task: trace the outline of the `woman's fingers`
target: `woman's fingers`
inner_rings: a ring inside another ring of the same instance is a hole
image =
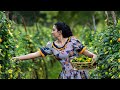
[[[21,60],[17,57],[13,57],[12,60],[17,61]]]

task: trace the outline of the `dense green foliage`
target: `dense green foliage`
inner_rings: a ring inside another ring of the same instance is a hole
[[[120,64],[119,66],[120,60],[120,42],[117,41],[120,36],[120,27],[119,16],[119,12],[116,13],[117,19],[117,25],[114,25],[111,14],[109,17],[109,22],[105,22],[106,17],[103,11],[13,11],[7,12],[9,11],[3,12],[1,10],[0,15],[0,78],[3,79],[57,79],[59,74],[61,70],[61,66],[59,62],[52,56],[40,57],[33,59],[21,61],[17,62],[11,59],[12,57],[16,56],[23,55],[37,51],[40,47],[42,47],[46,45],[48,41],[53,41],[53,39],[51,35],[52,25],[58,21],[62,21],[67,23],[71,28],[74,34],[86,47],[87,45],[87,49],[94,53],[98,55],[97,66],[96,68],[90,71],[90,78],[95,79],[108,78],[112,79],[116,79],[120,78]]]
[[[0,44],[0,78],[2,79],[11,78],[13,77],[12,72],[13,72],[12,67],[13,69],[13,64],[11,64],[11,62],[10,57],[11,59],[14,55],[15,57],[15,51],[14,53],[15,47],[15,42],[13,34],[13,27],[11,25],[13,24],[11,20],[10,22],[10,20],[6,18],[5,14],[2,12],[0,12],[0,41],[1,39]]]
[[[102,79],[100,78],[105,79],[116,79],[120,78],[120,71],[119,73],[120,69],[120,43],[117,41],[120,36],[120,27],[119,22],[116,27],[115,25],[115,27],[111,25],[106,28],[102,34],[102,32],[98,34],[98,37],[96,39],[97,44],[95,45],[97,54],[99,55],[98,59],[97,63],[98,61],[98,64],[97,69],[92,72],[91,74],[91,78]]]

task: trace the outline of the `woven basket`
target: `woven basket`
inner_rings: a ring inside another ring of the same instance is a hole
[[[92,64],[92,60],[91,62],[71,62],[72,65],[74,69],[81,70],[87,69],[88,70],[96,68],[96,64]]]

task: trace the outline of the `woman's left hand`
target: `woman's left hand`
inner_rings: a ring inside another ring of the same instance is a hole
[[[97,59],[97,55],[94,54],[92,58],[93,62],[92,60],[92,65],[96,63]]]

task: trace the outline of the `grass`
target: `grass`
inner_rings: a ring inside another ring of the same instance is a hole
[[[53,66],[54,67],[50,67],[49,65],[48,70],[48,79],[58,79],[58,77],[61,71],[61,65],[59,61],[56,61]]]

